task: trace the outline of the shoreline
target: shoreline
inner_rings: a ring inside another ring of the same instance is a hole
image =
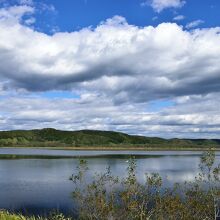
[[[198,152],[198,154],[191,154],[193,155],[197,155],[197,157],[200,152],[206,151],[211,149],[209,148],[178,148],[180,149],[174,148],[164,148],[166,149],[160,148],[121,148],[93,147],[83,147],[79,149],[78,147],[63,147],[65,148],[59,147],[0,147],[0,151],[2,149],[23,149],[23,150],[27,149],[44,150],[71,151],[90,151],[97,152],[97,154],[91,155],[64,155],[57,153],[56,155],[44,154],[32,154],[31,152],[27,152],[27,154],[23,153],[13,153],[13,151],[8,153],[0,153],[0,160],[26,159],[86,159],[105,158],[109,158],[128,159],[132,157],[134,157],[138,159],[142,158],[157,157],[162,157],[164,156],[162,152],[190,152],[188,151],[194,152]],[[220,149],[218,148],[210,148],[216,152],[220,151]],[[161,154],[157,154],[155,155],[149,153],[151,152],[161,152]],[[111,151],[114,151],[120,153],[118,154],[111,154]],[[149,154],[140,154],[137,152],[148,152]],[[105,154],[99,154],[100,151],[105,152],[107,153]],[[177,154],[173,154],[170,156],[180,156]]]
[[[0,147],[0,149],[31,149],[50,150],[63,150],[82,151],[147,151],[145,152],[150,151],[206,151],[212,149],[210,150],[220,151],[220,148],[218,147],[207,147],[203,148],[203,147],[198,148],[194,147],[180,147],[176,148],[172,147],[163,148],[157,147],[97,147],[87,147],[89,146],[81,147],[30,147],[22,146],[16,147],[12,146],[14,147]]]

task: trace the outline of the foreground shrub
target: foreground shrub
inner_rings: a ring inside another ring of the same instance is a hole
[[[146,180],[145,184],[140,184],[137,179],[136,174],[136,161],[133,157],[129,161],[126,178],[122,179],[112,174],[109,167],[105,173],[95,175],[91,183],[86,184],[86,174],[89,169],[86,160],[80,160],[76,173],[71,176],[70,180],[73,181],[75,188],[73,194],[76,204],[77,202],[78,218],[80,219],[115,220],[146,220],[150,219],[161,220],[186,220],[215,219],[218,211],[217,199],[220,194],[219,181],[220,165],[215,166],[215,152],[211,150],[203,153],[199,167],[200,172],[193,182],[186,182],[183,184],[176,183],[172,188],[164,188],[162,178],[156,173],[146,174]]]

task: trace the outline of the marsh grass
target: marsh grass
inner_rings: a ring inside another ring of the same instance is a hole
[[[38,216],[33,216],[27,217],[26,215],[26,217],[20,214],[14,214],[7,211],[1,210],[0,211],[0,220],[72,220],[69,218],[63,216],[65,215],[61,214],[57,214],[56,212],[53,212],[47,217],[46,218]]]

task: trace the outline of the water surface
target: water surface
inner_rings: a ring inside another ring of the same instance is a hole
[[[71,196],[73,189],[73,185],[69,178],[76,170],[78,163],[78,158],[71,159],[26,159],[4,160],[0,160],[0,209],[4,208],[9,209],[14,211],[19,210],[23,210],[30,214],[41,214],[53,209],[57,209],[66,213],[73,211],[74,205]],[[117,155],[148,155],[148,157],[137,159],[137,174],[139,181],[144,182],[145,178],[145,173],[156,172],[160,173],[165,180],[165,184],[171,184],[175,182],[182,182],[186,180],[192,180],[198,172],[198,166],[200,159],[201,152],[197,151],[136,151],[82,151],[60,150],[4,148],[0,148],[0,154],[36,155],[77,156],[94,156],[91,158],[87,158],[88,164],[90,169],[88,173],[88,180],[96,173],[104,172],[109,165],[111,167],[112,173],[121,177],[126,177],[127,158],[117,158]],[[217,160],[220,160],[220,155],[217,151]],[[103,157],[94,157],[97,155],[107,155]]]

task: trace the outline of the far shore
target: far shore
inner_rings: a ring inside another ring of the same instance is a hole
[[[206,151],[211,149],[216,151],[220,151],[220,147],[203,147],[199,148],[193,147],[169,147],[145,147],[123,147],[119,146],[109,147],[102,147],[98,146],[96,147],[92,146],[76,147],[36,147],[18,146],[7,147],[9,146],[5,147],[0,147],[0,149],[2,148],[9,149],[13,148],[22,149],[36,149],[55,150],[64,150],[83,151],[126,151]]]

